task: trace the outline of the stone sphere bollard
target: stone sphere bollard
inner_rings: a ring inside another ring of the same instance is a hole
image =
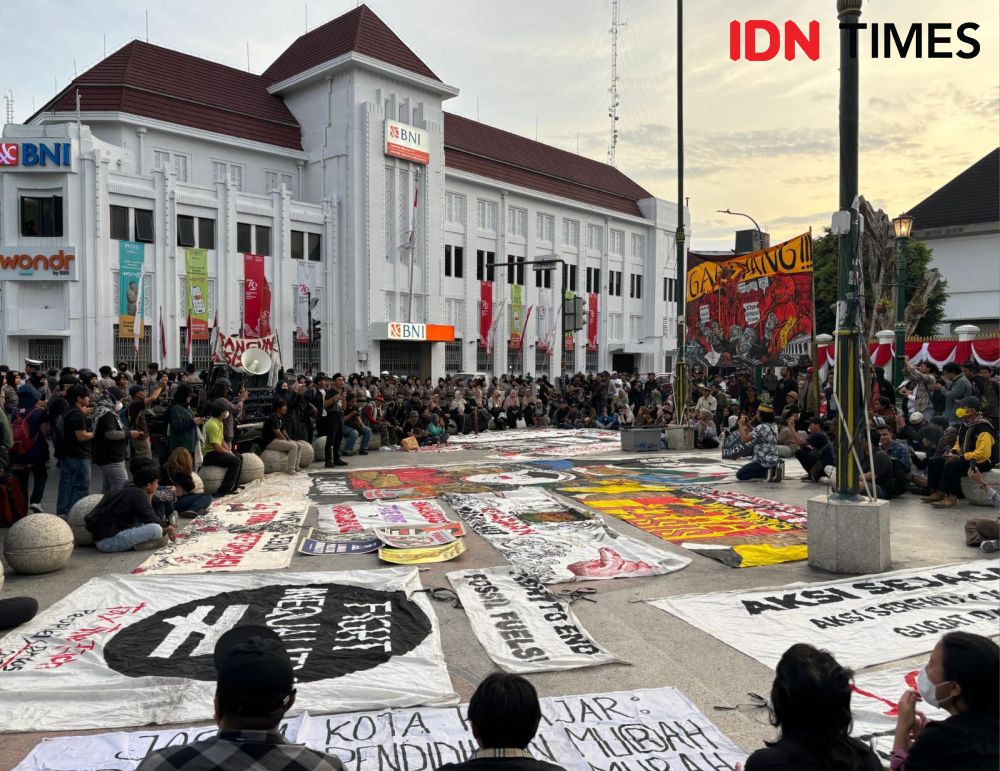
[[[263,474],[268,474],[288,471],[288,453],[275,450],[271,450],[265,449],[260,456],[260,460],[262,463]]]
[[[213,495],[219,490],[226,473],[226,469],[220,466],[202,466],[198,473],[202,480],[204,487],[206,493]]]
[[[241,455],[243,463],[239,479],[238,484],[245,485],[263,478],[265,471],[265,467],[263,461],[258,455],[251,453],[245,453]]]
[[[40,574],[53,572],[62,568],[72,553],[74,546],[74,535],[69,525],[60,517],[50,514],[39,513],[29,515],[14,523],[8,531],[4,546],[4,555],[8,563],[16,572],[26,574]]]
[[[300,468],[305,468],[311,465],[315,460],[316,456],[314,448],[310,443],[304,440],[299,440],[297,443],[300,449],[300,457],[299,462]]]
[[[70,509],[67,520],[72,532],[76,545],[85,546],[94,546],[94,538],[86,526],[85,518],[97,505],[104,496],[100,494],[92,494],[81,499]]]

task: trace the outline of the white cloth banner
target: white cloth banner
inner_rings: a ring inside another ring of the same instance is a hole
[[[671,688],[540,698],[542,718],[537,735],[529,748],[535,758],[551,762],[571,771],[593,771],[597,769],[698,770],[732,769],[747,756],[681,692]],[[469,728],[465,706],[453,708],[392,709],[337,715],[305,715],[299,726],[288,726],[287,738],[339,757],[351,771],[381,771],[403,769],[428,771],[444,764],[470,759],[477,746]],[[39,744],[14,771],[102,771],[135,769],[149,750],[187,743],[212,734],[204,729],[177,729],[173,731],[143,731],[48,739]]]
[[[231,503],[218,502],[180,531],[175,541],[156,551],[140,566],[131,572],[137,574],[175,574],[280,569],[288,567],[295,552],[301,527],[309,507],[303,503]]]
[[[871,745],[876,752],[887,764],[892,751],[900,697],[908,689],[918,690],[916,680],[921,665],[860,673],[855,676],[851,705],[853,720],[853,735]],[[942,709],[931,707],[922,700],[917,708],[931,721],[943,721],[949,717],[949,713]]]
[[[546,491],[532,488],[504,492],[473,494],[446,494],[445,499],[470,526],[493,545],[511,564],[517,572],[533,576],[543,584],[562,582],[660,575],[684,568],[691,562],[690,558],[668,552],[621,534],[605,525],[599,514],[555,498]]]
[[[308,342],[311,338],[310,299],[316,296],[316,263],[300,259],[297,263],[297,278],[295,304],[296,342]]]
[[[649,600],[652,605],[677,616],[773,669],[786,649],[796,642],[805,642],[829,651],[842,665],[858,669],[931,651],[943,632],[961,630],[988,636],[997,634],[1000,568],[994,560],[979,560],[966,563],[911,569],[838,580]]]
[[[318,506],[318,525],[321,529],[341,533],[352,533],[377,528],[383,528],[395,525],[433,525],[446,524],[450,521],[445,511],[437,501],[429,499],[418,499],[403,501],[379,501],[362,503],[322,504]]]
[[[447,578],[455,590],[469,619],[476,636],[492,660],[507,672],[522,673],[567,670],[621,661],[594,641],[582,626],[568,605],[553,595],[532,576],[510,574],[509,568],[501,568],[471,569],[448,573]]]
[[[413,568],[392,568],[368,571],[267,573],[185,576],[106,576],[93,579],[0,641],[0,731],[36,731],[108,728],[149,723],[172,723],[212,719],[215,673],[212,656],[215,643],[228,629],[245,624],[266,624],[280,635],[292,659],[297,681],[297,706],[304,710],[337,712],[457,702],[443,658],[437,620]]]

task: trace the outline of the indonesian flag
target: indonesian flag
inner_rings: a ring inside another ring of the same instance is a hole
[[[167,349],[165,327],[163,319],[163,315],[162,306],[160,307],[159,324],[161,355],[161,359],[165,360],[167,356]]]
[[[133,332],[133,353],[137,356],[139,352],[140,342],[143,326],[143,289],[142,284],[144,276],[140,274],[138,283],[137,298],[137,309],[134,317]]]
[[[210,346],[212,361],[218,361],[220,360],[217,354],[217,348],[219,336],[219,329],[218,312],[216,309],[212,327],[210,331]]]

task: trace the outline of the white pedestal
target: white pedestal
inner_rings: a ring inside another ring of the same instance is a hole
[[[694,429],[689,426],[668,426],[664,428],[664,434],[667,444],[667,450],[693,450],[695,445],[694,436]]]
[[[826,496],[818,496],[808,500],[808,560],[811,567],[836,573],[863,574],[884,572],[891,567],[890,539],[890,506],[888,501],[880,500],[873,502],[844,502],[828,500]]]

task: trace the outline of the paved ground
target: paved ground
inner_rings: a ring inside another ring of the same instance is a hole
[[[773,674],[765,666],[686,623],[639,600],[646,598],[823,580],[833,577],[802,562],[735,570],[708,558],[692,555],[692,564],[679,572],[657,577],[593,582],[575,585],[595,588],[597,603],[579,602],[573,607],[584,626],[603,646],[632,663],[531,676],[542,697],[670,685],[682,690],[739,745],[750,752],[775,735],[761,710],[715,711],[713,706],[745,703],[748,691],[768,695]],[[920,504],[915,496],[906,496],[891,503],[893,569],[980,559],[985,555],[964,545],[963,524],[972,507],[939,510]],[[132,570],[149,555],[131,552],[111,556],[81,547],[62,571],[40,577],[8,575],[2,594],[35,596],[44,609],[95,576]],[[464,613],[445,603],[434,603],[441,626],[444,652],[457,692],[467,700],[478,682],[495,668],[475,638]],[[471,530],[466,537],[467,552],[455,560],[421,570],[424,587],[448,586],[445,573],[459,569],[507,564],[495,550]],[[350,459],[352,468],[445,464],[485,460],[487,451],[463,451],[437,454],[378,453]],[[798,473],[789,465],[790,478],[780,484],[736,483],[717,486],[804,506],[811,496],[825,493],[826,487],[797,481]],[[370,569],[384,566],[375,555],[296,556],[289,569],[299,571]],[[0,769],[14,766],[45,734],[0,735]],[[609,516],[609,526],[669,551],[680,548]],[[45,510],[54,511],[56,476],[51,477]],[[604,456],[584,456],[581,461],[628,457],[622,452]],[[315,510],[305,524],[315,524]],[[0,542],[7,532],[0,529]]]

